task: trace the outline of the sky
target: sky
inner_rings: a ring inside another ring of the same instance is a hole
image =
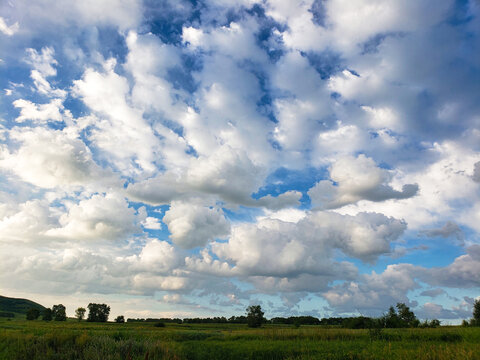
[[[25,297],[47,306],[64,303],[68,315],[94,301],[111,305],[111,317],[198,317],[243,315],[248,305],[260,304],[267,317],[301,315],[321,317],[358,315],[379,316],[397,302],[407,303],[420,319],[437,318],[452,324],[471,317],[473,300],[480,295],[480,4],[479,0],[163,0],[2,0],[0,4],[0,287],[2,296]]]

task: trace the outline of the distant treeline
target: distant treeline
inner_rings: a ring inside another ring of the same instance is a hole
[[[324,318],[320,319],[312,316],[291,316],[289,317],[275,317],[269,320],[265,319],[262,323],[269,324],[302,325],[315,325],[336,326],[348,328],[371,328],[377,319],[365,317],[338,317]],[[128,318],[126,322],[156,322],[184,324],[220,324],[224,323],[239,324],[247,324],[247,316],[233,316],[228,318],[224,317],[191,318],[179,319],[181,318]]]

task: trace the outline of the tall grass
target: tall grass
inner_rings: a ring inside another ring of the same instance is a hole
[[[118,359],[132,360],[139,359],[298,359],[480,359],[480,328],[443,327],[435,329],[385,329],[375,333],[364,330],[353,330],[315,326],[303,326],[297,329],[289,326],[268,326],[258,329],[250,329],[243,325],[223,324],[190,324],[186,325],[168,324],[162,329],[147,323],[119,324],[99,324],[82,322],[50,323],[39,321],[0,321],[0,359],[87,359],[97,359],[101,360]]]

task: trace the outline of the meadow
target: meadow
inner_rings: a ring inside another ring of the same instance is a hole
[[[252,329],[242,324],[168,324],[164,327],[155,327],[153,323],[99,323],[77,322],[70,319],[66,322],[55,322],[12,320],[1,319],[0,324],[0,359],[96,359],[100,360],[115,359],[209,359],[373,359],[480,359],[480,328],[468,327],[443,327],[432,329],[390,329],[374,330],[362,329],[356,330],[317,326],[302,326],[298,328],[291,326],[267,325],[257,329]]]

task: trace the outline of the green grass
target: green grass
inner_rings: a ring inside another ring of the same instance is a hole
[[[249,329],[245,325],[229,324],[168,324],[163,328],[154,327],[154,323],[127,323],[123,324],[107,323],[101,324],[71,321],[63,322],[24,321],[18,320],[7,321],[2,319],[0,323],[0,359],[143,359],[327,359],[480,359],[480,328],[444,327],[433,329],[388,329],[375,333],[364,330],[353,330],[315,326],[303,326],[297,329],[292,326],[271,325],[256,329]]]

